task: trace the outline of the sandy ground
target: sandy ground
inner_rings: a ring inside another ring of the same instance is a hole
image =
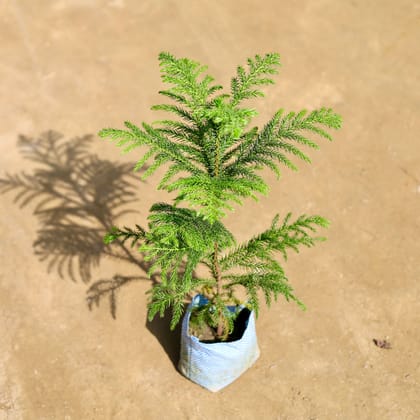
[[[0,419],[70,420],[101,419],[371,419],[414,420],[420,418],[420,310],[419,277],[420,234],[419,56],[418,52],[420,3],[415,1],[331,0],[291,2],[282,1],[102,0],[3,0],[0,4],[0,177],[10,179],[0,195]],[[248,202],[225,220],[240,241],[266,228],[276,213],[320,214],[332,220],[327,242],[291,258],[285,269],[298,297],[309,307],[307,313],[281,299],[270,311],[264,307],[256,324],[262,355],[256,364],[232,385],[215,395],[186,380],[175,368],[180,332],[168,333],[166,320],[146,323],[146,291],[150,286],[138,260],[118,249],[119,260],[108,255],[100,239],[109,220],[121,225],[144,224],[151,204],[170,197],[154,190],[159,174],[144,184],[130,176],[130,164],[138,154],[121,156],[115,146],[99,139],[96,134],[104,126],[120,127],[125,119],[139,123],[163,117],[149,108],[159,102],[160,80],[157,55],[163,50],[200,60],[224,85],[248,56],[271,51],[281,52],[283,68],[265,99],[255,101],[260,125],[280,107],[291,110],[332,106],[345,120],[333,143],[323,142],[321,150],[310,153],[314,161],[295,174],[285,169],[281,180],[266,172],[272,193],[258,203]],[[89,310],[86,298],[100,295],[100,305]],[[377,348],[372,339],[387,339],[392,349]],[[116,217],[123,208],[133,211]],[[116,318],[110,314],[113,302]]]

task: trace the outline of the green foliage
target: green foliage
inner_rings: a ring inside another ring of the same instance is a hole
[[[247,59],[247,68],[238,65],[235,77],[231,78],[230,93],[220,93],[223,87],[214,83],[214,78],[206,73],[207,67],[187,58],[177,58],[164,51],[159,56],[162,79],[169,87],[158,92],[176,103],[154,105],[151,109],[175,114],[176,119],[162,119],[151,124],[143,123],[139,127],[130,122],[125,122],[126,130],[107,128],[100,131],[99,135],[114,140],[125,153],[139,147],[145,147],[146,151],[136,165],[136,170],[149,166],[143,175],[143,180],[162,167],[166,169],[157,187],[175,194],[174,204],[156,203],[150,210],[148,231],[137,225],[135,230],[114,228],[104,239],[107,244],[115,240],[131,240],[133,245],[140,243],[139,249],[152,264],[148,274],[160,271],[162,281],[150,291],[149,316],[163,315],[170,306],[173,312],[172,327],[176,325],[182,314],[186,296],[200,289],[209,299],[209,304],[196,311],[196,318],[219,330],[217,335],[224,340],[233,327],[232,318],[226,311],[226,303],[237,301],[234,290],[240,286],[246,289],[250,306],[258,312],[259,302],[258,294],[261,290],[268,305],[281,294],[288,300],[294,300],[303,308],[303,304],[295,297],[282,267],[273,254],[278,251],[286,260],[288,250],[298,251],[300,246],[310,247],[323,238],[310,236],[320,227],[327,227],[327,221],[321,217],[304,215],[291,222],[289,213],[280,226],[276,215],[270,228],[238,247],[233,236],[220,221],[233,208],[232,203],[242,204],[248,196],[258,201],[257,193],[268,194],[268,186],[257,172],[267,166],[279,176],[282,165],[296,171],[294,157],[306,162],[311,162],[302,147],[318,149],[318,145],[310,136],[332,140],[326,129],[338,129],[341,125],[341,117],[330,109],[323,108],[309,112],[304,110],[297,113],[278,110],[260,131],[259,127],[247,128],[257,113],[254,109],[243,107],[241,103],[247,99],[264,96],[259,87],[275,83],[270,76],[278,73],[280,58],[278,54],[272,53]],[[211,279],[198,278],[194,271],[199,264],[204,264],[210,271]],[[177,207],[184,202],[191,208]]]
[[[256,97],[263,97],[264,95],[262,91],[256,89],[257,86],[262,85],[274,84],[274,81],[270,78],[263,76],[265,75],[278,73],[276,66],[280,66],[280,56],[276,53],[270,53],[262,57],[256,54],[255,59],[247,58],[248,65],[249,69],[247,73],[242,66],[237,66],[237,76],[231,79],[231,89],[232,103],[237,104],[244,99]]]
[[[158,203],[151,206],[149,218],[149,230],[146,235],[146,242],[138,249],[146,254],[146,260],[153,260],[154,262],[149,271],[150,276],[158,267],[161,271],[163,284],[167,281],[167,272],[176,273],[182,262],[186,262],[185,270],[182,281],[187,287],[192,280],[192,272],[200,261],[209,257],[213,251],[214,242],[218,242],[222,247],[232,246],[235,242],[231,233],[218,221],[211,224],[196,212],[186,208],[179,208],[169,204]]]
[[[233,331],[234,327],[234,322],[236,317],[240,311],[240,307],[238,305],[235,311],[230,311],[227,307],[223,299],[216,298],[201,306],[192,307],[192,312],[190,318],[190,329],[194,335],[199,336],[201,332],[206,330],[206,327],[214,332],[207,339],[216,338],[215,330],[216,332],[220,319],[220,313],[223,313],[224,329],[224,335],[218,339],[226,340]]]
[[[301,215],[294,223],[289,223],[292,213],[288,213],[281,226],[277,226],[279,215],[274,218],[270,228],[234,249],[221,258],[219,262],[221,269],[228,272],[233,268],[240,268],[246,270],[245,274],[233,274],[227,273],[221,277],[225,280],[224,289],[230,289],[235,286],[242,286],[246,289],[250,303],[257,313],[259,305],[257,293],[260,288],[263,292],[268,306],[270,306],[273,296],[276,301],[279,294],[283,294],[287,300],[291,299],[295,301],[304,309],[304,305],[292,294],[292,289],[287,283],[287,278],[281,266],[272,254],[278,250],[287,261],[287,251],[291,249],[298,253],[300,245],[311,247],[318,241],[326,240],[322,237],[312,237],[308,232],[316,232],[316,227],[328,227],[328,221],[320,216],[311,216]]]
[[[131,245],[132,247],[140,240],[145,238],[145,232],[143,228],[136,224],[136,229],[134,230],[130,228],[126,227],[122,229],[114,226],[104,237],[104,243],[108,245],[117,240],[120,239],[123,245],[127,240],[131,239]]]

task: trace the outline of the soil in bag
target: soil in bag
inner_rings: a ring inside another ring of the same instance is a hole
[[[243,308],[239,313],[234,322],[234,327],[232,332],[224,342],[232,342],[241,339],[243,335],[248,324],[249,318],[251,312],[248,308]],[[192,332],[190,329],[190,333],[198,337],[200,342],[209,344],[221,342],[222,341],[216,338],[216,331],[212,328],[205,324],[199,331]]]

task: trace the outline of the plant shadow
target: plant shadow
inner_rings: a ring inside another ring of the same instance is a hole
[[[79,280],[86,284],[91,282],[93,268],[97,267],[103,257],[110,257],[124,260],[134,265],[144,273],[150,268],[150,263],[146,262],[140,254],[134,254],[129,246],[119,242],[114,245],[106,245],[103,240],[104,234],[111,229],[117,219],[123,215],[137,212],[127,206],[138,200],[136,193],[139,176],[133,172],[134,163],[120,163],[102,159],[88,151],[93,139],[92,135],[79,136],[68,140],[60,133],[50,130],[36,138],[20,135],[18,141],[18,148],[25,159],[37,163],[32,173],[6,174],[0,181],[0,193],[15,193],[14,202],[22,208],[32,204],[40,226],[37,232],[37,237],[33,243],[34,252],[40,260],[46,263],[48,272],[55,270],[61,278],[68,277],[75,282]],[[98,305],[102,298],[108,297],[111,315],[116,318],[116,292],[130,281],[147,279],[146,275],[140,276],[123,276],[116,274],[112,278],[97,280],[89,286],[86,298],[89,309],[94,305]],[[156,282],[156,278],[152,277],[152,282]]]
[[[90,310],[104,300],[108,299],[111,316],[115,319],[117,312],[117,293],[125,285],[133,281],[146,280],[158,284],[158,275],[146,276],[153,262],[145,261],[143,254],[133,252],[133,248],[121,241],[116,241],[112,244],[105,244],[103,240],[105,233],[109,232],[118,218],[128,213],[137,213],[128,206],[138,201],[137,192],[140,176],[132,171],[135,163],[122,163],[101,159],[95,154],[88,152],[94,137],[87,135],[67,139],[59,132],[49,130],[36,138],[20,135],[17,144],[24,159],[34,162],[37,167],[30,173],[6,174],[0,180],[0,193],[14,193],[14,202],[21,208],[32,205],[40,226],[33,244],[34,253],[42,261],[46,263],[48,273],[56,271],[60,278],[68,277],[74,282],[80,281],[90,285],[86,293],[86,302]],[[166,313],[163,319],[157,316],[151,321],[146,320],[146,327],[157,339],[176,369],[179,360],[181,327],[180,322],[174,331],[170,330],[170,314]],[[92,282],[92,271],[104,257],[120,259],[134,265],[141,275],[124,275],[116,274],[110,278],[104,278]],[[185,265],[181,264],[180,270],[185,269]],[[147,170],[146,164],[143,170]]]
[[[173,331],[170,330],[170,325],[171,317],[169,313],[165,313],[164,317],[160,318],[157,314],[152,321],[146,320],[146,328],[154,335],[161,345],[175,368],[177,370],[180,353],[181,325],[179,322]]]

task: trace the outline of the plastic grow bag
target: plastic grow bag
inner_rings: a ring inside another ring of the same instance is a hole
[[[236,341],[207,343],[200,342],[198,338],[189,334],[189,321],[192,307],[204,305],[208,301],[202,296],[197,294],[189,305],[182,321],[181,342],[180,360],[178,367],[182,374],[194,382],[213,392],[218,391],[234,381],[243,373],[258,359],[260,352],[257,341],[254,312],[244,308],[241,311],[246,318],[243,334]],[[228,307],[229,310],[233,311],[235,307]]]

